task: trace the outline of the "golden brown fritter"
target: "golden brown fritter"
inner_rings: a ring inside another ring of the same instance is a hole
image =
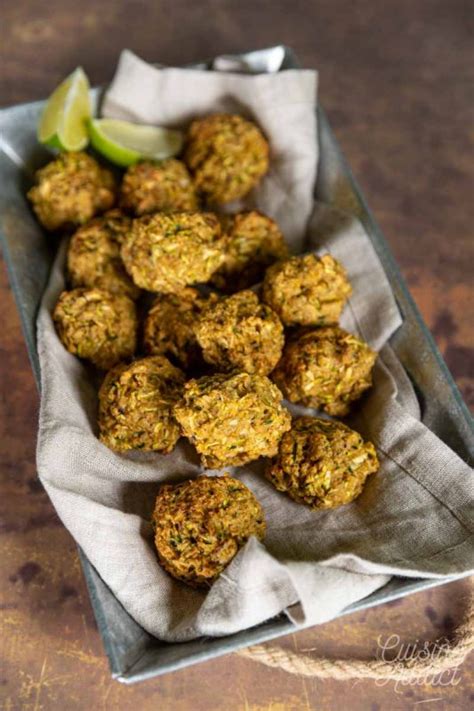
[[[109,448],[116,451],[136,450],[155,451],[163,453],[171,452],[180,436],[180,428],[173,415],[173,406],[181,397],[185,379],[184,373],[174,366],[164,356],[151,356],[137,360],[130,364],[120,364],[107,373],[99,392],[99,420],[100,440]]]
[[[270,218],[256,211],[250,211],[237,214],[233,216],[224,216],[223,225],[223,230],[227,237],[227,243],[224,263],[212,277],[212,282],[218,288],[226,293],[230,293],[244,289],[260,282],[264,275],[265,269],[276,261],[288,257],[288,249],[283,236],[275,222]]]
[[[158,163],[149,161],[140,162],[128,168],[124,176],[120,191],[120,206],[138,216],[158,211],[192,211],[198,209],[198,203],[192,179],[184,163],[175,159],[170,159]]]
[[[329,254],[319,257],[313,254],[297,256],[273,265],[267,270],[263,284],[262,299],[279,315],[285,326],[323,326],[337,323],[345,303],[352,290],[342,265]]]
[[[267,306],[261,303],[254,292],[247,290],[221,299],[205,308],[195,327],[196,338],[202,349],[205,361],[213,365],[220,371],[228,372],[234,370],[265,375],[271,372],[280,359],[284,343],[283,327],[277,315]]]
[[[199,317],[206,304],[217,299],[212,293],[208,298],[204,297],[195,289],[188,287],[175,294],[158,294],[146,318],[144,325],[144,348],[147,353],[156,355],[162,354],[178,362],[183,368],[188,369],[202,363],[202,352],[196,338],[195,329]]]
[[[48,230],[55,230],[82,224],[90,220],[93,216],[110,208],[115,200],[115,184],[111,172],[103,168],[90,156],[81,152],[74,153],[62,153],[54,160],[38,171],[35,176],[36,184],[28,193],[28,197],[39,221]]]
[[[59,337],[66,349],[73,354],[90,361],[100,369],[108,370],[121,361],[131,357],[136,347],[137,319],[135,305],[128,297],[97,289],[79,288],[62,292],[53,312],[53,320]]]
[[[379,464],[374,446],[369,442],[364,442],[360,434],[341,423],[318,418],[300,417],[295,420],[291,430],[282,436],[277,457],[268,464],[265,475],[279,491],[287,493],[294,501],[307,504],[315,509],[328,509],[349,503],[358,497],[362,491],[367,477],[378,470]]]
[[[351,403],[359,398],[372,383],[371,373],[377,354],[364,342],[337,326],[328,326],[323,328],[308,330],[296,335],[285,347],[282,358],[272,375],[273,379],[288,400],[324,410],[329,414],[335,416],[343,416],[347,414]]]
[[[268,170],[269,160],[269,146],[259,128],[253,123],[238,115],[224,114],[214,114],[193,121],[189,129],[185,154],[185,160],[193,175],[196,189],[212,203],[223,204],[243,197],[254,187]]]
[[[163,485],[157,497],[152,521],[155,531],[155,543],[160,563],[170,575],[194,587],[209,586],[220,574],[250,537],[255,536],[263,540],[266,527],[262,508],[252,492],[237,479],[227,475],[216,477],[203,476],[177,485]]]
[[[186,286],[201,282],[205,284],[223,261],[224,241],[218,219],[211,213],[174,212],[176,213],[158,213],[133,220],[131,229],[122,246],[121,255],[127,270],[136,285],[149,291],[167,293],[177,293]]]
[[[74,287],[96,287],[114,293],[124,294],[133,299],[139,298],[140,290],[132,281],[125,269],[120,254],[120,246],[131,226],[131,220],[117,210],[112,210],[92,220],[78,229],[72,236],[68,251],[67,266],[70,284]]]
[[[100,218],[96,218],[112,234],[115,241],[121,245],[131,228],[131,218],[127,215],[119,208],[113,208],[102,214]]]
[[[195,446],[207,468],[217,468],[233,465],[241,465],[264,456],[272,456],[276,454],[280,438],[291,426],[291,415],[281,404],[282,395],[278,388],[265,376],[238,373],[233,375],[219,374],[189,381],[185,386],[183,400],[174,407],[174,414],[181,426],[183,433]]]

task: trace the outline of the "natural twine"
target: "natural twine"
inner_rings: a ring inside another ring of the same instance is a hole
[[[461,665],[467,656],[474,648],[474,592],[471,592],[466,618],[456,631],[453,641],[439,640],[429,645],[430,653],[425,651],[425,646],[421,645],[419,654],[413,653],[406,659],[390,661],[379,659],[366,660],[313,658],[306,654],[292,651],[273,646],[256,645],[238,651],[237,654],[270,667],[281,669],[289,673],[309,677],[328,678],[340,680],[356,679],[391,679],[402,682],[419,677],[427,678],[438,675],[445,671]]]

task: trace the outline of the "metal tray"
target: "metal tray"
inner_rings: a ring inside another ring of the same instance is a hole
[[[404,321],[392,339],[391,344],[412,380],[420,400],[423,422],[465,460],[474,459],[474,440],[470,415],[410,295],[381,232],[374,220],[332,133],[322,108],[318,106],[320,157],[316,195],[320,199],[343,207],[350,203],[364,225],[378,254],[394,292]],[[34,170],[45,161],[46,153],[36,140],[36,124],[44,102],[34,102],[0,110],[0,233],[12,287],[20,314],[28,352],[37,383],[39,383],[39,365],[36,348],[35,322],[39,304],[54,256],[54,248],[34,219],[25,198],[25,193]],[[109,660],[113,677],[125,683],[132,683],[172,671],[295,631],[294,626],[283,614],[259,626],[224,638],[205,638],[184,643],[164,643],[146,633],[129,615],[113,595],[84,555],[79,552],[97,622]],[[380,604],[448,581],[393,578],[385,587],[346,609],[343,614]],[[269,66],[278,51],[283,54],[282,70],[299,66],[294,53],[284,46],[241,55],[249,66],[259,68]],[[198,66],[211,69],[212,61]],[[94,100],[99,98],[95,89]]]

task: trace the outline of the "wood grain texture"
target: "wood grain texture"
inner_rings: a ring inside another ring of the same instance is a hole
[[[474,406],[472,275],[474,244],[472,229],[472,107],[472,4],[467,0],[386,0],[382,3],[323,0],[317,2],[228,0],[128,2],[51,0],[47,3],[3,0],[0,45],[0,101],[2,105],[42,98],[75,66],[82,63],[94,84],[110,80],[120,49],[126,45],[148,60],[181,64],[214,55],[284,42],[294,48],[304,65],[320,69],[320,95],[339,140],[402,269],[413,294],[467,401]],[[0,654],[0,709],[29,711],[44,709],[133,709],[169,711],[293,711],[346,708],[349,697],[352,711],[417,708],[421,701],[436,709],[470,709],[473,670],[465,663],[458,684],[442,687],[428,684],[396,688],[394,684],[321,682],[304,680],[230,656],[129,688],[112,681],[92,614],[73,541],[62,526],[36,477],[34,461],[38,400],[6,274],[2,268],[0,284],[2,315],[0,374],[2,404],[0,426]],[[315,648],[315,654],[369,657],[376,651],[378,635],[397,634],[407,642],[450,634],[463,615],[468,582],[460,581],[284,638],[278,643],[296,649]]]

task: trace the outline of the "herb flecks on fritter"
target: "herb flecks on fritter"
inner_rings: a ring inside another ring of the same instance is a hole
[[[264,456],[275,456],[280,438],[291,427],[291,415],[281,404],[282,396],[278,388],[265,376],[238,373],[233,375],[220,374],[192,380],[186,383],[183,398],[175,407],[174,412],[185,436],[193,443],[207,468],[218,468],[229,465],[241,465]]]
[[[229,476],[210,477],[203,476],[180,484],[162,486],[157,497],[152,521],[155,531],[155,543],[160,563],[171,576],[194,587],[209,586],[220,574],[250,537],[255,536],[262,540],[265,534],[265,521],[261,506],[251,491],[240,481]]]
[[[145,319],[143,340],[145,351],[150,354],[156,355],[161,354],[167,356],[184,368],[189,369],[202,363],[202,352],[196,338],[196,325],[203,309],[210,301],[214,301],[216,297],[212,294],[207,298],[201,295],[198,290],[188,287],[175,294],[159,294],[155,300]]]
[[[345,303],[352,290],[345,271],[341,264],[329,254],[319,257],[313,254],[297,256],[273,265],[268,269],[264,278],[262,296],[263,301],[273,308],[286,326],[323,326],[337,323]]]
[[[158,211],[192,211],[198,209],[198,203],[192,179],[184,163],[174,158],[160,162],[142,161],[128,168],[121,183],[119,202],[122,208],[131,212],[137,216]]]
[[[53,312],[53,318],[58,336],[67,350],[78,357],[88,360],[101,370],[108,370],[119,362],[132,356],[136,347],[137,319],[134,301],[123,295],[115,294],[99,289],[78,288],[62,292]]]
[[[281,360],[271,376],[288,400],[308,406],[322,409],[332,416],[344,416],[348,414],[351,404],[361,396],[372,384],[372,369],[377,356],[366,343],[337,326],[328,326],[323,328],[307,330],[295,335],[285,346]]]
[[[288,256],[288,249],[283,236],[277,224],[270,218],[263,214],[255,211],[241,213],[231,216],[223,216],[222,220],[223,230],[227,237],[224,263],[212,277],[212,282],[219,290],[229,293],[241,290],[254,285],[262,280],[266,268],[275,262]]]
[[[28,197],[39,221],[46,229],[52,231],[85,223],[97,214],[110,208],[115,200],[115,183],[111,172],[103,168],[90,156],[82,152],[72,153],[62,153],[36,173],[34,186],[28,191]]]
[[[269,161],[269,146],[260,129],[253,123],[238,115],[226,114],[214,114],[193,121],[189,129],[184,158],[193,175],[196,188],[210,203],[223,204],[243,197],[257,184],[268,169]]]
[[[364,441],[360,434],[339,422],[310,417],[300,417],[295,420],[291,430],[284,434],[280,442],[278,454],[267,466],[265,475],[279,491],[286,493],[295,501],[306,504],[315,509],[325,509],[337,507],[351,502],[360,495],[368,476],[378,470],[379,464],[373,443]]]
[[[122,293],[133,299],[139,298],[140,290],[132,281],[125,269],[120,254],[120,246],[131,227],[131,220],[118,210],[112,210],[90,221],[78,229],[71,238],[67,258],[67,268],[70,284],[74,287],[95,287],[116,293]]]
[[[204,309],[195,329],[196,337],[203,351],[204,359],[218,370],[226,372],[236,370],[265,375],[272,371],[280,359],[284,343],[283,327],[277,315],[267,306],[261,303],[254,292],[247,290],[219,300]]]
[[[137,360],[130,364],[121,364],[112,369],[106,376],[99,392],[99,420],[100,440],[109,448],[116,451],[140,450],[168,453],[172,451],[180,436],[180,428],[173,415],[173,406],[181,397],[185,379],[184,373],[174,366],[164,356],[151,356]]]
[[[123,243],[121,253],[126,269],[137,286],[152,292],[177,293],[186,286],[198,283],[206,283],[223,261],[224,242],[218,218],[213,213],[177,212],[175,213],[158,213],[133,220],[131,230]]]

